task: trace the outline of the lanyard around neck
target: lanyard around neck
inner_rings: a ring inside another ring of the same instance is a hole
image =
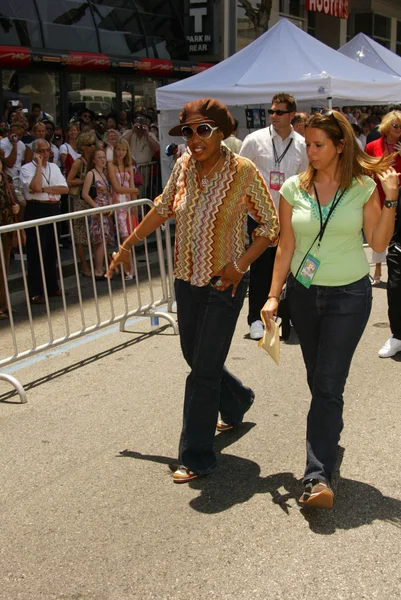
[[[97,168],[95,166],[94,170],[96,171],[103,181],[106,188],[108,189],[110,188],[110,184],[106,177],[102,174],[104,173],[99,172]]]
[[[50,187],[51,187],[50,181],[51,179],[51,171],[50,164],[48,164],[49,169],[48,174],[48,178],[46,175],[44,171],[44,168],[42,164],[42,175],[46,182],[49,188]]]
[[[337,207],[345,192],[344,189],[340,195],[340,185],[337,190],[327,216],[323,223],[323,217],[322,210],[319,198],[315,184],[313,184],[316,199],[319,211],[320,223],[320,231],[316,239],[318,239],[318,247],[319,249],[324,234],[330,218],[332,215],[336,207]]]
[[[293,141],[293,138],[291,138],[288,144],[281,155],[279,156],[278,156],[273,137],[271,130],[272,129],[269,129],[272,142],[275,164],[279,167],[281,162],[287,153]]]

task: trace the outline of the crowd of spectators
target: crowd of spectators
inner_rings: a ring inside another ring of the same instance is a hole
[[[20,179],[21,168],[25,165],[31,165],[32,174],[37,165],[35,161],[35,145],[45,143],[46,164],[56,165],[64,178],[69,194],[61,194],[57,202],[62,212],[100,206],[107,202],[125,201],[138,197],[132,190],[134,184],[137,192],[145,196],[150,179],[159,176],[159,168],[155,169],[149,163],[159,163],[160,157],[159,133],[156,110],[152,107],[131,113],[125,110],[105,115],[96,115],[91,109],[83,107],[71,120],[66,128],[59,127],[37,102],[28,111],[19,100],[10,100],[5,104],[3,116],[0,121],[0,145],[2,168],[2,180],[7,179],[7,186],[3,185],[2,194],[12,197],[1,209],[0,225],[11,220],[24,220],[24,198],[33,190],[25,189]],[[393,106],[343,106],[334,108],[342,113],[352,125],[360,147],[369,149],[369,143],[375,140],[384,139],[380,125],[383,118],[394,111]],[[103,152],[105,156],[105,165],[101,173],[109,188],[105,191],[100,184],[100,196],[88,203],[88,194],[82,194],[85,178],[93,166],[92,155],[97,150],[103,151],[97,158],[98,165],[103,164]],[[87,246],[93,239],[88,240],[84,221],[76,220],[74,224],[75,241],[81,264],[82,276],[90,276],[93,267],[87,262]],[[117,155],[122,153],[120,141],[124,141],[124,151],[129,148],[129,160],[135,182],[131,181],[131,176],[126,180],[127,194],[122,194],[119,174],[115,177],[116,165],[122,164]],[[306,113],[296,113],[292,123],[294,130],[304,136],[305,123],[310,115]],[[235,152],[239,152],[242,142],[237,138],[238,126],[236,121],[236,129],[226,142]],[[95,276],[100,280],[101,261],[97,261]],[[44,302],[43,293],[33,294],[39,304]],[[380,264],[378,262],[374,281],[380,281]],[[180,144],[181,150],[174,158],[187,151],[185,144]],[[16,204],[20,205],[19,215],[10,208]],[[0,318],[6,308],[2,300],[0,308]],[[7,256],[13,256],[13,250],[5,247]],[[121,217],[119,229],[125,238],[126,232],[121,226]],[[152,185],[153,192],[162,191]],[[54,292],[54,281],[49,288]],[[311,113],[322,110],[312,108]],[[111,170],[109,164],[115,165]],[[30,209],[28,213],[36,213]]]
[[[56,124],[38,103],[32,104],[30,111],[18,100],[6,101],[0,123],[0,226],[20,220],[29,220],[75,210],[82,210],[107,204],[120,203],[137,198],[139,193],[146,194],[148,186],[157,189],[149,179],[159,177],[158,163],[160,156],[156,110],[151,107],[131,114],[122,109],[118,114],[98,115],[84,107],[71,120],[65,129]],[[44,287],[50,297],[59,295],[56,266],[56,243],[69,244],[69,238],[54,240],[53,228],[39,227],[40,241],[46,256],[43,278],[40,271],[39,249],[31,229],[27,228],[28,240],[23,239],[28,265],[28,284],[31,304],[45,304]],[[81,264],[81,275],[94,277],[103,282],[102,249],[99,238],[99,219],[90,218],[90,239],[88,240],[84,219],[74,220],[74,239]],[[2,236],[6,273],[0,272],[0,319],[8,318],[5,290],[5,278],[13,253],[11,236]],[[117,230],[124,239],[128,229],[122,225],[126,215],[122,209],[117,211],[118,223]],[[117,234],[113,227],[112,219],[107,222],[108,242],[115,243]],[[94,191],[83,189],[88,173],[95,176]],[[89,243],[94,245],[95,265],[88,265],[87,248]],[[120,181],[119,169],[122,165],[124,180]],[[122,161],[122,149],[130,155]],[[107,163],[114,164],[113,168],[108,168]],[[126,277],[132,278],[132,270]],[[152,163],[152,169],[145,164]]]

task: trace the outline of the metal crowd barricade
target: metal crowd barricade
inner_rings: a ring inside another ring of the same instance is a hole
[[[154,319],[165,319],[177,335],[178,329],[175,318],[160,308],[167,305],[167,310],[171,311],[174,302],[173,267],[170,226],[168,222],[163,226],[165,248],[164,252],[162,229],[157,229],[153,238],[147,238],[132,248],[131,256],[135,275],[132,281],[126,280],[123,268],[111,279],[96,281],[93,250],[90,241],[90,223],[94,215],[100,216],[104,255],[104,271],[107,267],[111,252],[121,243],[118,225],[118,211],[122,210],[122,204],[114,204],[99,208],[91,209],[0,227],[0,241],[4,235],[16,235],[18,249],[21,259],[22,290],[14,291],[10,288],[10,279],[4,275],[0,281],[0,285],[4,285],[9,320],[0,322],[1,348],[6,357],[0,355],[0,369],[26,358],[118,323],[120,331],[124,331],[127,321],[133,317],[149,316],[154,326]],[[34,227],[37,241],[43,289],[44,304],[39,306],[31,304],[27,278],[27,267],[23,259],[23,231]],[[40,233],[43,226],[52,227],[55,240],[60,297],[55,299],[48,293],[45,282],[44,261]],[[76,219],[84,219],[88,241],[87,251],[91,274],[86,280],[80,273],[77,253],[74,240],[74,223]],[[57,224],[67,221],[71,238],[72,261],[62,263],[61,252],[57,239]],[[128,211],[128,227],[132,230],[131,210],[134,215],[139,209],[144,215],[144,207],[153,207],[153,202],[145,199],[126,202],[123,209]],[[18,391],[22,404],[27,401],[25,390],[17,378],[0,371],[0,379],[9,382]],[[113,248],[107,247],[105,237],[105,222],[108,212],[113,221],[115,236]],[[7,272],[3,244],[0,242],[0,260],[3,274]],[[19,318],[14,317],[14,306],[18,306]],[[156,243],[156,253],[150,252],[150,246]]]
[[[142,196],[150,198],[153,200],[161,193],[161,176],[160,161],[153,161],[151,162],[142,164],[138,166],[138,172],[142,175],[143,183],[140,187],[140,189]]]

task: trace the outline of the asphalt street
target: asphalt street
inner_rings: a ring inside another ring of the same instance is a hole
[[[148,319],[134,321],[123,334],[114,327],[29,360],[12,372],[27,387],[28,403],[21,406],[18,396],[9,397],[10,386],[0,381],[0,459],[2,478],[0,489],[0,600],[298,600],[401,599],[401,490],[400,425],[401,353],[393,359],[379,359],[377,351],[388,337],[385,285],[374,289],[374,304],[370,320],[355,356],[345,395],[345,428],[342,434],[339,471],[335,484],[335,505],[333,511],[302,511],[298,505],[305,454],[305,424],[309,398],[301,352],[293,332],[289,342],[281,345],[281,364],[279,368],[248,336],[245,307],[241,315],[226,365],[256,391],[256,400],[244,423],[236,432],[217,433],[218,467],[213,474],[187,485],[173,485],[169,465],[176,460],[181,421],[184,383],[188,368],[181,355],[178,337],[167,327],[152,332]]]

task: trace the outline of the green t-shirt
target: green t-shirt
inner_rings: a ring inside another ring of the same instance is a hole
[[[354,179],[350,188],[347,189],[332,214],[325,231],[317,257],[320,261],[320,265],[313,280],[313,285],[324,285],[331,286],[346,285],[362,278],[369,272],[369,265],[363,247],[362,229],[363,225],[363,208],[376,187],[376,183],[369,176],[362,176],[363,184]],[[291,264],[291,271],[295,277],[299,267],[320,229],[319,209],[315,200],[306,192],[299,187],[299,174],[287,179],[281,188],[280,193],[293,208],[292,215],[292,225],[295,237],[295,249]],[[324,222],[332,204],[333,198],[327,206],[321,207]],[[310,252],[313,254],[317,247],[317,241]]]

